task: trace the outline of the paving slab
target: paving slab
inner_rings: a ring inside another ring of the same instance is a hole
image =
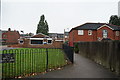
[[[117,76],[113,73],[107,69],[106,69],[102,66],[98,64],[97,64],[91,60],[88,59],[84,57],[79,54],[74,54],[74,64],[69,65],[60,70],[56,70],[49,72],[48,72],[44,74],[40,74],[28,77],[29,78],[118,78],[118,76]]]

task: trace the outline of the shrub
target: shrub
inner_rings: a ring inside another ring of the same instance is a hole
[[[74,45],[74,49],[75,53],[78,53],[79,51],[78,43],[75,43]]]

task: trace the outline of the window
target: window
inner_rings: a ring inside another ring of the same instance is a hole
[[[84,31],[82,30],[78,30],[78,35],[84,35]]]
[[[92,35],[92,30],[88,30],[88,35]]]
[[[31,40],[31,44],[43,44],[43,40]]]
[[[119,31],[116,31],[116,36],[119,36]]]
[[[19,43],[22,44],[23,44],[23,40],[20,40]]]
[[[52,40],[48,40],[48,44],[52,44]]]
[[[103,30],[103,38],[107,38],[108,36],[108,31],[107,30]]]

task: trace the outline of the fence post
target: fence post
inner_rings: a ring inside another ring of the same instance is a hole
[[[48,48],[46,48],[46,72],[48,72]]]
[[[71,62],[74,63],[74,49],[73,51],[74,47],[70,47],[71,53]]]
[[[65,44],[63,44],[63,49],[65,53],[69,60],[73,63],[74,61],[74,54],[73,47],[71,47]]]

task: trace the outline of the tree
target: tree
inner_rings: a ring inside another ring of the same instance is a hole
[[[40,18],[40,20],[37,27],[36,34],[41,33],[46,34],[44,35],[48,35],[49,29],[47,21],[45,20],[45,16],[43,14]]]
[[[117,25],[120,26],[120,17],[117,16],[117,15],[113,15],[110,17],[109,24]]]
[[[32,32],[28,33],[29,36],[33,36],[34,34],[35,33],[30,33]]]

